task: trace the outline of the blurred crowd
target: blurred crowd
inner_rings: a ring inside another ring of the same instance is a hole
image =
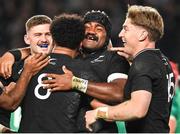
[[[121,29],[121,26],[125,18],[125,13],[127,10],[127,5],[130,4],[147,5],[152,6],[158,9],[158,10],[162,15],[164,19],[165,25],[165,35],[162,40],[158,43],[160,48],[163,52],[171,60],[175,62],[180,63],[180,55],[177,53],[180,52],[180,27],[177,26],[180,24],[180,0],[0,0],[0,54],[1,54],[10,49],[20,47],[24,47],[25,45],[23,40],[23,36],[25,32],[24,24],[27,18],[31,17],[32,15],[39,14],[43,14],[47,15],[52,18],[56,15],[60,13],[67,12],[72,13],[70,12],[77,13],[83,15],[86,11],[94,9],[96,10],[98,9],[103,10],[110,16],[112,23],[113,27],[112,36],[112,42],[114,46],[121,45],[121,41],[118,38],[118,34]]]

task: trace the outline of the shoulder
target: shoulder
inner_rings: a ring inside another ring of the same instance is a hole
[[[153,52],[151,51],[146,51],[144,52],[143,52],[136,56],[132,63],[132,67],[138,72],[150,72],[154,70],[157,70],[159,65],[160,65],[160,60],[158,56]]]
[[[107,51],[105,52],[106,58],[107,56],[110,60],[115,59],[121,61],[128,62],[125,57],[118,55],[117,52],[113,51]]]

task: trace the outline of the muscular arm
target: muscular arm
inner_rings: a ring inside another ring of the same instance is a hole
[[[136,119],[141,118],[143,118],[147,113],[150,103],[152,95],[150,92],[143,90],[138,90],[140,91],[136,91],[131,94],[131,98],[130,100],[113,107],[110,107],[108,111],[108,115],[110,120],[123,120],[123,121]]]
[[[120,79],[113,80],[112,82],[108,83],[102,83],[90,82],[89,80],[88,87],[86,93],[87,94],[91,96],[99,99],[108,104],[111,103],[115,103],[122,102],[123,98],[124,90],[124,86],[126,82],[126,79],[124,79],[120,78]]]
[[[10,51],[20,51],[21,55],[20,60],[21,58],[21,60],[26,58],[26,57],[30,55],[31,52],[30,47],[26,47],[22,48],[18,48]],[[9,53],[16,59],[17,57],[16,58],[17,55],[12,54],[14,53],[6,52]]]
[[[115,106],[109,106],[104,110],[103,111],[105,114],[101,117],[103,118],[114,121],[122,120],[124,121],[137,119],[142,118],[147,114],[149,107],[152,95],[150,92],[143,90],[138,90],[140,91],[136,91],[131,94],[131,99],[120,104]],[[102,107],[96,110],[92,110],[87,112],[85,118],[86,116],[86,127],[89,128],[90,128],[89,125],[95,122],[97,118],[99,109],[101,112]]]
[[[9,93],[3,92],[0,98],[0,106],[6,109],[15,110],[18,106],[23,98],[26,90],[25,90],[28,84],[30,79],[31,79],[32,75],[32,74],[26,71],[26,68],[22,73],[19,79],[16,84],[15,88],[10,92]]]
[[[108,105],[99,101],[95,99],[93,99],[90,104],[93,109],[95,109],[99,107],[101,107],[108,106]]]
[[[25,94],[26,90],[26,88],[32,76],[34,75],[40,70],[48,64],[49,60],[49,58],[48,57],[41,54],[37,54],[33,56],[29,56],[25,61],[24,68],[21,75],[16,84],[16,85],[13,90],[12,90],[7,93],[8,92],[3,92],[0,96],[0,107],[7,109],[13,110],[16,109],[22,100]]]
[[[86,93],[87,94],[99,100],[105,102],[103,103],[111,104],[118,103],[122,101],[123,100],[123,96],[124,92],[123,93],[125,82],[126,84],[126,79],[122,78],[118,78],[118,79],[113,80],[109,83],[103,82],[105,83],[90,82],[89,80],[88,83]],[[72,72],[64,67],[63,68],[64,74],[61,75],[57,74],[47,74],[47,77],[50,77],[54,79],[44,80],[43,83],[46,84],[48,85],[44,88],[51,89],[51,91],[64,90],[72,90],[72,80],[73,76]]]
[[[12,72],[12,65],[14,64],[15,60],[16,59],[18,59],[20,55],[20,59],[25,59],[30,53],[30,48],[28,47],[24,47],[26,48],[21,48],[12,50],[7,52],[4,54],[3,55],[0,59],[0,75],[4,77],[5,78],[9,78],[11,76]],[[20,53],[18,52],[16,51],[20,51]],[[16,56],[18,57],[15,58],[15,56]]]

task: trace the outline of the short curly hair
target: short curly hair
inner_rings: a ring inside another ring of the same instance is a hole
[[[81,42],[84,38],[85,34],[85,27],[83,22],[83,18],[80,16],[76,14],[70,14],[64,13],[57,16],[55,16],[52,22],[50,27],[50,31],[52,35],[52,37],[57,46],[67,47],[68,48],[73,49],[73,50],[78,48]]]

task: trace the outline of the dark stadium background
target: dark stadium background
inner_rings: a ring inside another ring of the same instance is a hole
[[[167,57],[171,60],[180,64],[180,25],[180,9],[180,0],[0,0],[0,56],[6,51],[13,48],[22,47],[26,46],[23,40],[23,36],[25,32],[24,24],[27,19],[33,15],[39,14],[43,14],[47,15],[52,18],[59,13],[68,12],[78,13],[82,15],[87,11],[93,9],[98,10],[96,9],[104,10],[110,17],[112,21],[113,28],[112,33],[112,41],[114,46],[121,45],[121,41],[118,38],[118,34],[121,29],[122,24],[125,18],[125,13],[127,10],[127,3],[134,4],[143,5],[147,5],[155,7],[162,15],[164,19],[165,25],[165,34],[162,40],[158,42],[158,46]]]

